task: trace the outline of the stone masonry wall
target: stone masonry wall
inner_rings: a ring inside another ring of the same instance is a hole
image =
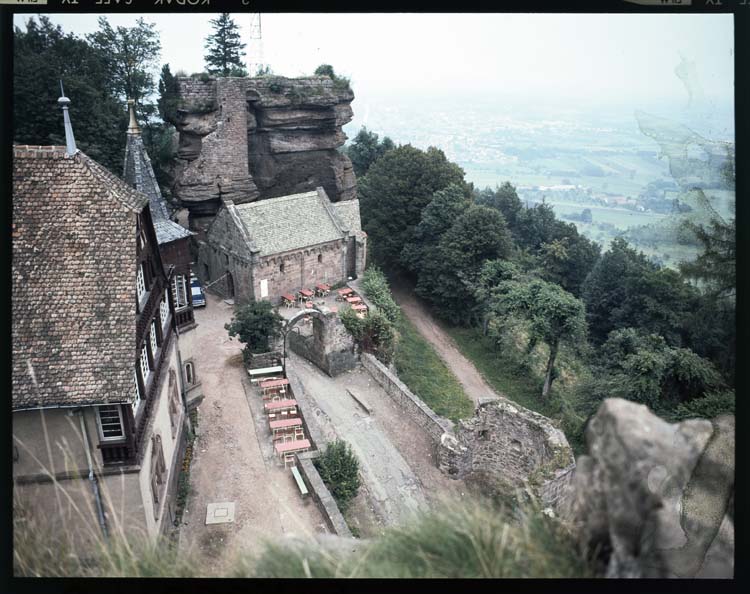
[[[438,453],[438,464],[441,470],[450,476],[479,482],[494,492],[508,494],[514,489],[527,485],[538,490],[537,494],[550,501],[559,499],[568,479],[568,474],[575,465],[572,451],[562,431],[554,427],[548,419],[507,400],[503,399],[479,405],[471,419],[461,421],[452,436],[446,436]]]
[[[279,301],[282,294],[289,293],[295,294],[298,290],[304,288],[313,289],[316,284],[323,282],[332,285],[346,280],[343,269],[345,256],[342,241],[336,241],[308,247],[303,250],[291,251],[258,258],[255,268],[254,281],[254,291],[258,298],[266,298],[275,303]],[[268,292],[267,297],[263,297],[261,290],[261,283],[264,279],[268,281]]]
[[[423,428],[436,444],[440,444],[444,434],[452,432],[453,428],[453,422],[440,416],[433,411],[420,399],[415,395],[391,372],[379,361],[369,353],[362,353],[361,358],[363,366],[384,389],[389,395],[417,424]]]
[[[323,307],[312,310],[313,322],[313,336],[303,336],[293,331],[288,334],[287,339],[289,347],[296,353],[312,362],[332,377],[357,367],[357,349],[353,339],[344,326],[337,314]]]

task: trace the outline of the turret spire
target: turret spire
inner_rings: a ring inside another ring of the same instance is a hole
[[[129,113],[130,119],[127,134],[140,134],[141,132],[136,119],[135,114],[134,106],[135,102],[133,99],[128,99],[127,103],[129,107]]]
[[[58,100],[58,105],[62,106],[64,121],[64,125],[66,141],[66,154],[70,156],[74,155],[77,151],[77,149],[70,119],[68,106],[71,103],[69,98],[65,97],[62,80],[60,80],[61,92],[61,96]]]

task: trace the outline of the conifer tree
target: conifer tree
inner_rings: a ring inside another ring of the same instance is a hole
[[[221,13],[218,18],[210,20],[214,32],[206,38],[205,47],[208,52],[205,57],[208,72],[220,76],[247,76],[247,71],[241,57],[245,55],[244,49],[247,45],[242,43],[239,32],[239,28],[228,13]]]

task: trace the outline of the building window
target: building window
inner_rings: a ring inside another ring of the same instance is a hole
[[[160,303],[160,319],[163,328],[166,324],[169,316],[169,307],[166,292],[164,296]]]
[[[147,382],[150,373],[150,369],[147,351],[145,344],[141,350],[140,361],[141,370],[144,386],[145,386]]]
[[[191,361],[185,364],[185,373],[186,383],[189,385],[193,385],[195,382],[195,374],[194,365]]]
[[[141,397],[140,390],[137,377],[137,373],[134,368],[134,400],[132,406],[134,419],[141,402]]]
[[[138,300],[139,304],[140,304],[146,292],[144,269],[143,263],[138,267],[137,278],[137,292]]]
[[[175,371],[170,368],[169,377],[169,412],[172,435],[173,440],[176,436],[179,418],[180,400]]]
[[[279,271],[282,273],[283,273],[285,268],[284,263],[283,261],[282,261],[279,267]]]
[[[152,356],[155,361],[156,358],[156,354],[158,346],[156,328],[155,322],[152,321],[150,328],[150,341]]]
[[[186,286],[186,277],[183,275],[177,275],[173,278],[172,287],[175,309],[178,310],[188,306]]]
[[[318,263],[322,263],[322,254],[319,254],[317,257],[317,259]]]
[[[123,422],[119,405],[105,405],[97,408],[101,441],[119,440],[124,438]]]
[[[152,436],[151,469],[151,485],[154,508],[154,517],[158,520],[159,509],[166,483],[166,469],[161,438],[159,434]]]

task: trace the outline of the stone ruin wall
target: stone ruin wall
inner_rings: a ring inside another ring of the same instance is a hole
[[[356,182],[350,160],[337,150],[347,139],[341,128],[352,119],[351,103],[354,97],[351,89],[339,88],[329,77],[311,77],[292,79],[281,77],[237,78],[210,78],[206,80],[183,77],[178,79],[180,97],[177,117],[173,122],[180,136],[174,167],[172,193],[190,212],[190,226],[197,231],[204,230],[218,210],[223,197],[238,203],[314,190],[322,185],[332,202],[356,198]]]
[[[445,473],[453,478],[469,480],[481,484],[491,492],[509,495],[515,489],[528,486],[533,489],[544,505],[556,506],[564,499],[570,477],[575,465],[573,453],[562,431],[554,427],[549,419],[501,398],[479,405],[472,419],[461,420],[452,434],[446,433],[442,438],[438,453],[438,466]]]

